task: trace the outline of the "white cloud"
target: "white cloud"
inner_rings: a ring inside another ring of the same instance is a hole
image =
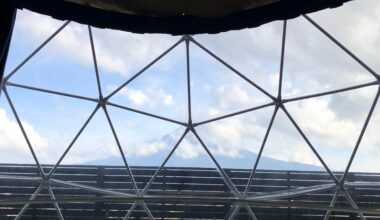
[[[263,95],[259,94],[254,88],[249,85],[241,85],[245,82],[240,79],[236,79],[239,81],[234,83],[233,82],[232,78],[230,83],[223,84],[209,88],[209,94],[198,96],[196,101],[193,101],[193,114],[196,121],[200,121],[204,120],[209,119],[213,117],[224,115],[234,112],[246,109],[251,108],[258,105],[270,102],[269,98],[268,98]],[[218,79],[214,79],[215,81]]]
[[[246,91],[244,90],[240,87],[236,85],[221,85],[217,90],[217,96],[220,96],[224,98],[221,98],[217,99],[218,103],[218,107],[222,109],[230,108],[231,106],[242,105],[248,105],[249,102],[250,104],[250,98]]]
[[[361,124],[354,123],[354,122],[348,119],[343,119],[339,118],[333,110],[329,106],[329,102],[325,100],[314,99],[310,99],[305,101],[296,103],[297,104],[289,106],[289,110],[301,125],[302,129],[304,129],[306,133],[310,133],[316,136],[327,144],[332,147],[340,147],[344,146],[348,147],[352,147],[354,141],[352,137],[357,135],[355,135],[360,128]]]
[[[300,92],[315,92],[321,89],[345,86],[374,79],[371,75],[314,27],[303,18],[299,17],[288,21],[285,61],[284,78],[284,84],[292,83],[292,87],[284,86],[285,95],[303,94]],[[249,30],[233,31],[217,35],[206,35],[196,36],[205,46],[263,87],[273,93],[277,90],[277,82],[273,81],[279,70],[282,22],[274,22]],[[339,8],[315,13],[311,15],[318,22],[346,45],[350,49],[376,70],[380,72],[379,62],[375,60],[378,53],[380,34],[380,27],[379,23],[380,17],[380,3],[374,0],[366,1],[352,1]],[[273,76],[270,80],[267,76]]]
[[[12,154],[21,155],[29,159],[31,158],[31,154],[17,122],[10,119],[6,113],[5,109],[0,108],[0,149],[2,152],[2,154],[13,152]],[[43,137],[36,131],[34,127],[27,122],[22,121],[23,126],[27,134],[29,139],[33,146],[33,148],[39,157],[46,157],[46,151],[49,145],[49,142],[47,138]],[[7,162],[13,162],[11,158],[1,158],[4,160],[10,160]]]
[[[145,93],[140,90],[135,90],[127,88],[123,88],[120,92],[120,93],[125,94],[128,98],[130,100],[136,105],[141,106],[146,104],[149,100]]]
[[[380,45],[379,40],[380,36],[380,3],[376,0],[368,0],[364,1],[351,1],[345,4],[344,7],[340,7],[332,10],[326,10],[313,14],[314,19],[318,22],[335,37],[366,62],[370,64],[375,70],[380,71],[380,66],[375,57],[378,55],[378,49]],[[333,18],[334,22],[330,22]]]
[[[93,33],[98,63],[99,67],[111,73],[116,73],[126,77],[132,72],[138,71],[154,59],[172,45],[178,38],[156,34],[134,34],[126,32],[100,29],[93,28]],[[71,22],[68,26],[55,37],[47,46],[50,51],[67,58],[84,66],[93,67],[91,50],[87,26]],[[58,29],[64,22],[58,21],[46,16],[40,15],[26,10],[22,10],[17,14],[16,28],[21,34],[23,43],[31,45],[37,45]],[[162,69],[168,68],[171,64],[172,60],[164,60],[157,65]]]
[[[174,98],[170,95],[166,94],[163,96],[163,104],[167,106],[170,106],[174,104],[173,99]]]
[[[186,159],[191,159],[197,157],[202,153],[204,153],[204,150],[201,145],[197,142],[195,143],[186,138],[184,139],[183,139],[181,143],[176,150],[175,153],[177,155],[181,158]]]
[[[374,97],[376,88],[367,88],[352,92],[347,92],[339,95],[339,96],[319,98],[290,103],[286,105],[288,110],[311,141],[314,146],[320,153],[331,168],[335,170],[343,170],[347,164],[348,160],[347,155],[351,154],[354,144],[357,139],[370,105]],[[243,150],[247,150],[257,153],[267,127],[269,122],[269,114],[272,113],[272,108],[267,108],[266,110],[250,113],[211,123],[200,127],[200,133],[212,147],[210,147],[215,155],[220,155],[238,158],[240,154]],[[306,143],[287,118],[277,116],[272,130],[269,136],[271,143],[267,145],[264,152],[264,156],[286,161],[305,163],[321,166],[317,158],[310,150]],[[223,111],[237,101],[228,99],[221,93],[214,99],[220,104],[208,109],[210,113],[214,111]],[[376,141],[372,140],[371,146],[380,153],[380,149],[374,146],[380,146],[380,139]],[[351,108],[355,109],[354,113],[344,116],[340,115],[340,112],[347,112]],[[341,157],[336,158],[336,152],[340,152]],[[378,124],[375,119],[371,123]],[[224,98],[223,102],[217,101]],[[359,105],[360,101],[364,103]],[[372,133],[371,136],[376,135]]]
[[[173,96],[165,91],[163,88],[147,88],[143,90],[135,89],[133,89],[125,87],[119,91],[120,94],[127,97],[134,105],[139,106],[147,106],[152,109],[157,107],[161,105],[166,106],[172,106],[174,103]]]
[[[154,142],[139,144],[141,145],[136,148],[135,156],[147,156],[152,155],[157,153],[161,150],[166,148],[167,146],[168,148],[167,143],[160,141],[154,141]]]

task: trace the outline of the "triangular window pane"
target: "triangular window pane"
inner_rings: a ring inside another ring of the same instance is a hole
[[[27,62],[10,78],[10,82],[51,90],[63,92],[90,97],[97,97],[97,90],[95,72],[92,55],[88,30],[86,26],[71,22],[57,35]],[[60,27],[51,17],[44,26],[51,27],[54,31]],[[86,82],[86,86],[82,85]]]
[[[286,104],[287,108],[311,142],[327,164],[333,171],[344,171],[351,155],[365,120],[369,111],[372,100],[378,88],[373,87],[369,87],[352,91],[310,99],[303,100]]]
[[[196,40],[229,64],[236,69],[261,86],[273,95],[277,94],[278,84],[278,75],[280,67],[280,63],[281,43],[283,23],[282,21],[276,21],[255,28],[236,31],[231,31],[213,35],[205,34],[194,36],[195,40]],[[201,74],[209,74],[208,67]]]
[[[298,96],[332,90],[346,87],[368,82],[374,81],[374,77],[365,69],[338,47],[305,19],[302,17],[288,21],[287,42],[285,54],[283,97],[289,97]]]
[[[70,98],[43,93],[35,92],[17,88],[9,88],[8,92],[13,102],[15,108],[24,127],[32,145],[41,164],[51,164],[55,163],[74,137],[76,133],[81,127],[94,108],[95,107],[93,103]],[[41,103],[38,105],[35,103]]]
[[[193,120],[194,122],[198,122],[254,107],[260,105],[268,103],[272,101],[271,99],[249,83],[237,75],[221,63],[194,44],[190,44],[191,83],[192,106]]]
[[[185,45],[183,42],[175,48],[169,53],[162,58],[123,88],[110,99],[110,102],[157,115],[181,121],[187,122],[187,107],[186,70]],[[123,80],[117,83],[106,87],[107,93],[111,93],[123,83],[131,77],[130,75]],[[147,65],[151,60],[146,60]],[[166,66],[170,64],[171,66]]]

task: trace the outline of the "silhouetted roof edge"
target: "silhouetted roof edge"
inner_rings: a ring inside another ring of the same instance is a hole
[[[106,10],[69,2],[62,0],[8,0],[11,5],[20,9],[27,9],[42,14],[48,15],[60,20],[70,20],[100,28],[107,28],[121,30],[136,33],[164,33],[174,35],[209,33],[216,33],[247,28],[253,28],[272,21],[279,20],[290,19],[305,14],[329,8],[337,7],[351,0],[282,0],[247,10],[236,12],[225,16],[207,17],[202,17],[186,15],[164,16],[158,16],[134,15]]]

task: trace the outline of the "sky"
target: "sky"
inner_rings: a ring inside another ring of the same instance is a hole
[[[283,95],[286,99],[374,81],[374,77],[302,17],[288,20],[283,77]],[[362,89],[326,96],[287,103],[286,107],[328,165],[334,170],[344,170],[377,91],[376,85]],[[87,26],[72,22],[11,77],[10,82],[94,98],[98,96],[96,80]],[[8,87],[8,91],[41,163],[55,163],[64,151],[95,107],[96,103],[12,87]],[[205,34],[193,36],[195,40],[204,46],[273,95],[277,95],[283,21],[275,21],[256,28],[233,31],[213,35]],[[190,44],[191,93],[193,121],[198,122],[268,103],[270,99],[194,44]],[[187,123],[186,48],[183,42],[112,97],[111,102]],[[120,31],[92,28],[103,94],[109,94],[180,39],[180,37],[160,34],[134,34]],[[379,52],[380,44],[380,2],[376,0],[363,0],[349,2],[338,8],[321,11],[309,15],[375,71],[380,72]],[[197,131],[216,158],[228,157],[238,161],[248,152],[258,152],[273,111],[273,106],[199,126]],[[179,125],[110,106],[108,110],[127,158],[141,158],[168,153],[186,128]],[[9,73],[48,37],[65,22],[25,10],[18,12],[6,68],[5,75]],[[61,163],[66,164],[79,164],[94,160],[120,156],[119,152],[104,114],[99,110]],[[280,160],[322,166],[283,112],[279,111],[263,152],[264,156]],[[4,163],[32,163],[33,159],[7,102],[2,93],[0,99],[0,161]],[[352,166],[351,171],[380,172],[377,162],[380,155],[380,137],[376,132],[380,123],[380,108],[377,106]],[[175,152],[175,160],[193,160],[206,153],[199,144],[190,137],[184,140]],[[157,160],[150,161],[148,165],[161,165],[162,159],[157,156]]]

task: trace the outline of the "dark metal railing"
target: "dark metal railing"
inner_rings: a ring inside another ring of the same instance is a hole
[[[57,219],[57,213],[48,190],[52,191],[64,219],[123,219],[138,198],[133,197],[134,190],[132,182],[128,173],[123,166],[73,166],[63,165],[58,168],[50,180],[50,185],[40,186],[39,172],[36,165],[1,164],[0,169],[0,219],[14,219],[22,207],[22,201],[27,202],[39,186],[39,193],[23,213],[23,219]],[[327,209],[332,211],[329,215],[345,219],[356,219],[359,215],[349,210],[349,204],[343,195],[337,196],[335,207],[329,209],[329,205],[335,194],[335,185],[327,172],[266,170],[257,170],[247,194],[247,200],[243,204],[248,204],[258,219],[322,219]],[[165,167],[153,181],[143,200],[155,219],[224,219],[232,207],[243,201],[235,200],[229,189],[216,169],[210,168],[197,168]],[[380,208],[380,174],[374,173],[349,173],[345,187],[356,202],[367,219],[374,215],[380,218],[380,213],[376,213],[375,209]],[[250,177],[251,170],[241,169],[223,169],[239,192],[243,192]],[[158,167],[131,167],[137,189],[143,189],[150,181]],[[128,216],[133,219],[140,219],[149,218],[143,208],[138,209],[136,204],[135,210]],[[250,215],[245,208],[234,215],[239,219],[249,219]],[[333,173],[338,177],[342,177],[343,172]],[[54,166],[43,166],[44,169],[50,169]]]

